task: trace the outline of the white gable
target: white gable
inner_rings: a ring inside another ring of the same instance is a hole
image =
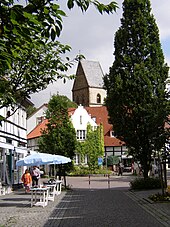
[[[94,127],[98,126],[97,125],[91,117],[83,106],[79,106],[75,111],[73,115],[71,117],[72,122],[75,129],[76,130],[85,130],[87,129],[87,125],[89,124]]]
[[[47,107],[44,103],[42,106],[38,108],[36,112],[27,119],[27,134],[29,134],[40,122],[37,121],[42,120],[39,118],[43,118],[45,117],[45,113],[47,109]]]

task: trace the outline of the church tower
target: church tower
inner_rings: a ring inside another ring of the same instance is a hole
[[[100,62],[84,60],[80,60],[78,64],[76,75],[76,77],[74,81],[72,91],[73,101],[79,105],[81,104],[83,106],[88,107],[102,106],[106,97],[106,90],[103,89],[103,72],[99,63]]]

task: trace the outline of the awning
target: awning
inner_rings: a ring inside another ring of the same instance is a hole
[[[8,149],[12,149],[13,151],[14,147],[12,144],[11,144],[0,142],[0,147],[3,148]]]
[[[28,154],[30,155],[31,154],[37,153],[37,151],[34,151],[29,149],[25,147],[15,147],[15,152],[17,153],[29,155]]]
[[[27,148],[25,147],[15,147],[15,152],[18,153],[23,154],[27,154],[28,152]]]

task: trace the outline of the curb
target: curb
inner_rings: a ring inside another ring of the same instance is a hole
[[[141,207],[150,214],[162,224],[163,226],[168,227],[170,226],[170,219],[168,215],[162,210],[161,211],[161,206],[159,210],[155,205],[155,203],[151,200],[147,198],[142,198],[138,196],[133,192],[131,191],[127,191],[129,192],[124,192],[126,195],[134,201],[137,202],[140,207]]]

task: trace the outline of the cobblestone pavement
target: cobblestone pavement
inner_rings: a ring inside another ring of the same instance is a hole
[[[62,192],[60,195],[56,196],[55,200],[54,202],[50,201],[46,207],[34,207],[36,206],[31,207],[31,194],[25,194],[24,190],[20,190],[4,196],[0,196],[0,227],[31,227],[29,226],[35,227],[39,227],[44,226],[44,224],[48,219],[52,212],[62,199],[65,195],[65,192]]]
[[[124,176],[122,177],[114,176],[109,179],[106,177],[91,177],[90,182],[89,181],[89,177],[71,177],[67,178],[67,182],[72,189],[66,192],[62,191],[60,195],[56,196],[54,202],[50,202],[46,207],[31,207],[30,204],[31,194],[25,194],[23,190],[19,190],[4,196],[0,196],[0,227],[49,227],[53,226],[56,227],[102,227],[150,227],[154,226],[155,227],[170,226],[170,203],[153,203],[148,200],[148,195],[161,191],[159,190],[133,192],[129,191],[129,181],[131,180],[131,176]]]
[[[110,227],[125,227],[129,226],[138,227],[159,227],[164,226],[152,216],[143,209],[135,202],[130,199],[125,193],[124,191],[103,189],[98,190],[94,189],[95,190],[90,190],[77,190],[67,193],[67,194],[60,203],[50,216],[49,219],[44,226],[48,226],[73,227],[77,226],[86,227],[88,226],[93,227],[99,227],[103,226]]]

